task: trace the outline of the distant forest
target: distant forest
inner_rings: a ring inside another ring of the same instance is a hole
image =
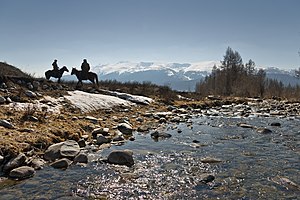
[[[289,85],[285,87],[282,82],[272,79],[266,78],[266,72],[262,69],[256,69],[255,62],[251,59],[246,63],[244,65],[241,55],[237,52],[228,47],[227,49],[220,67],[214,66],[211,74],[204,79],[200,82],[196,84],[196,92],[202,96],[212,95],[231,96],[250,97],[273,98],[275,97],[292,99],[293,98],[300,99],[300,85],[294,86]],[[295,75],[299,77],[300,73],[300,67],[298,71],[297,69]]]

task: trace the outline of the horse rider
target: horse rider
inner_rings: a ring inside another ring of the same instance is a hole
[[[82,72],[84,78],[87,78],[89,70],[90,70],[90,66],[86,59],[83,59],[83,62],[81,66]]]
[[[53,70],[57,72],[58,70],[59,72],[59,67],[58,66],[56,58],[52,64],[53,68]]]

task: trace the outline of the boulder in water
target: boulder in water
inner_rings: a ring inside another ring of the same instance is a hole
[[[12,178],[19,179],[23,179],[31,177],[35,174],[35,172],[34,168],[27,166],[23,166],[16,168],[10,171],[9,176]]]
[[[134,165],[133,154],[133,152],[129,150],[117,150],[110,153],[107,159],[108,163],[113,164],[121,165],[125,165],[129,167],[132,167],[130,166]]]

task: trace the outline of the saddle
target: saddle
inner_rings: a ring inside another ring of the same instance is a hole
[[[88,78],[88,72],[84,71],[82,71],[81,76],[83,80],[87,80]]]

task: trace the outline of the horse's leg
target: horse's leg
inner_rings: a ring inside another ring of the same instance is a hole
[[[97,87],[99,87],[99,85],[98,76],[96,74],[95,78]]]
[[[61,80],[60,76],[58,79],[58,83],[60,83],[60,78]]]

